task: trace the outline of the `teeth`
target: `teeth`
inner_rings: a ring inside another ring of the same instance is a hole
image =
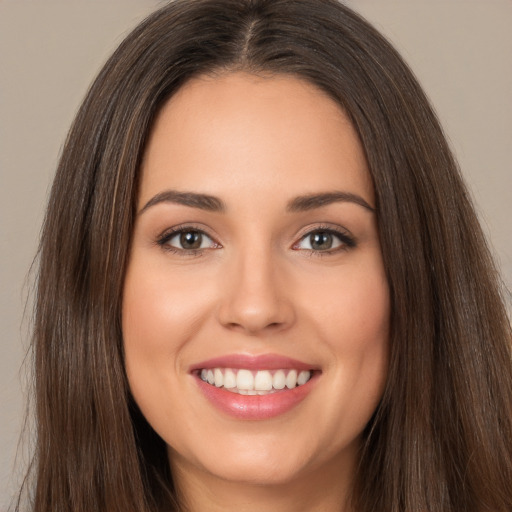
[[[310,372],[308,371],[301,371],[298,376],[297,379],[297,385],[301,386],[302,385],[306,383],[309,380],[310,376]]]
[[[274,371],[264,370],[253,371],[245,369],[238,369],[212,368],[210,369],[202,369],[200,373],[201,379],[206,382],[217,387],[223,387],[227,390],[244,395],[264,395],[285,389],[292,389],[298,386],[304,385],[311,377],[311,371],[283,370],[278,370]]]
[[[291,370],[287,375],[285,383],[287,388],[291,389],[295,387],[297,383],[297,371],[295,370]]]
[[[227,388],[234,388],[237,386],[235,373],[231,370],[227,369],[224,374],[224,387]]]
[[[254,378],[251,371],[247,370],[239,370],[236,378],[237,388],[240,390],[254,390]]]
[[[221,370],[218,368],[217,367],[214,371],[214,378],[215,386],[218,387],[222,387],[224,382],[223,374]]]
[[[274,375],[272,381],[272,387],[279,390],[284,389],[284,388],[286,384],[286,379],[285,372],[281,370],[278,370]]]
[[[255,376],[254,381],[254,389],[260,391],[268,391],[272,389],[273,385],[273,378],[269,371],[258,371]]]

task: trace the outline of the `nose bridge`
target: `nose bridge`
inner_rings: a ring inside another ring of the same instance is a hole
[[[293,308],[285,290],[279,268],[279,263],[269,244],[249,244],[238,249],[229,266],[223,287],[223,296],[220,311],[220,320],[223,325],[233,328],[241,329],[249,333],[256,333],[270,328],[275,329],[289,325],[293,318]]]

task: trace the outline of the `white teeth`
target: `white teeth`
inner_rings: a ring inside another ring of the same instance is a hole
[[[218,387],[219,387],[223,386],[224,382],[224,379],[222,371],[218,368],[217,367],[214,371],[215,386]]]
[[[286,382],[286,377],[284,371],[280,370],[278,370],[274,375],[272,381],[272,386],[276,389],[280,390],[285,388]]]
[[[251,371],[243,369],[238,371],[236,381],[238,390],[254,390],[254,378]]]
[[[282,390],[286,388],[289,389],[304,385],[311,377],[311,371],[283,370],[278,370],[274,371],[264,370],[252,371],[247,369],[212,368],[208,369],[202,369],[200,373],[200,378],[211,385],[237,393],[247,395],[264,395]]]
[[[254,389],[260,391],[268,391],[272,389],[273,385],[273,378],[269,371],[257,371],[257,372],[254,378]]]
[[[236,383],[236,377],[235,373],[231,370],[227,369],[224,374],[224,387],[227,388],[235,388],[237,384]]]
[[[309,380],[310,376],[310,372],[308,371],[301,371],[297,378],[297,384],[300,386],[304,384]]]
[[[291,370],[288,374],[286,378],[286,382],[285,383],[287,388],[291,389],[297,386],[297,371],[295,370]]]

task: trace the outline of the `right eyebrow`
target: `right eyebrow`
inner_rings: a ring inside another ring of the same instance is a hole
[[[152,206],[162,203],[172,203],[214,212],[224,212],[226,208],[222,200],[214,196],[190,192],[182,192],[174,190],[166,190],[155,195],[144,205],[138,213],[139,216]]]

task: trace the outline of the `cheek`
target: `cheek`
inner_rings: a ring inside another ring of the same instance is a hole
[[[384,270],[378,258],[379,264],[357,266],[332,278],[328,285],[322,293],[318,294],[314,301],[310,300],[308,306],[310,319],[315,322],[319,331],[324,333],[326,342],[336,354],[363,354],[381,345],[387,345],[390,309],[389,298],[389,289]]]
[[[325,371],[329,376],[333,403],[338,403],[338,412],[336,416],[336,425],[342,424],[355,433],[360,432],[375,410],[382,395],[388,372],[389,346],[389,324],[390,308],[389,289],[383,268],[379,265],[374,265],[370,271],[356,268],[333,282],[329,289],[310,311],[309,317],[330,353],[329,362]],[[345,414],[350,410],[350,418]]]
[[[186,293],[180,292],[180,284],[169,278],[157,267],[145,265],[135,259],[128,268],[123,295],[122,326],[126,370],[131,390],[140,407],[144,408],[145,402],[156,401],[163,390],[171,387],[180,364],[180,348],[189,336],[194,322],[195,307],[193,298]]]
[[[143,265],[142,262],[134,261],[130,266],[126,277],[123,298],[122,325],[125,348],[128,359],[131,352],[141,352],[148,357],[152,356],[156,359],[165,354],[169,356],[178,351],[180,347],[190,337],[197,327],[209,297],[207,293],[198,293],[200,283],[190,279],[181,279],[179,273],[175,273],[171,276],[168,271],[163,271],[158,265],[154,268]]]
[[[142,413],[157,432],[161,434],[178,431],[177,418],[181,418],[181,425],[187,425],[187,404],[180,389],[180,379],[186,367],[183,357],[183,348],[192,337],[200,321],[200,312],[204,310],[204,306],[200,307],[201,295],[192,291],[197,290],[197,284],[181,279],[176,271],[172,277],[157,264],[132,258],[127,272],[123,294],[122,325],[126,372],[131,392]]]

